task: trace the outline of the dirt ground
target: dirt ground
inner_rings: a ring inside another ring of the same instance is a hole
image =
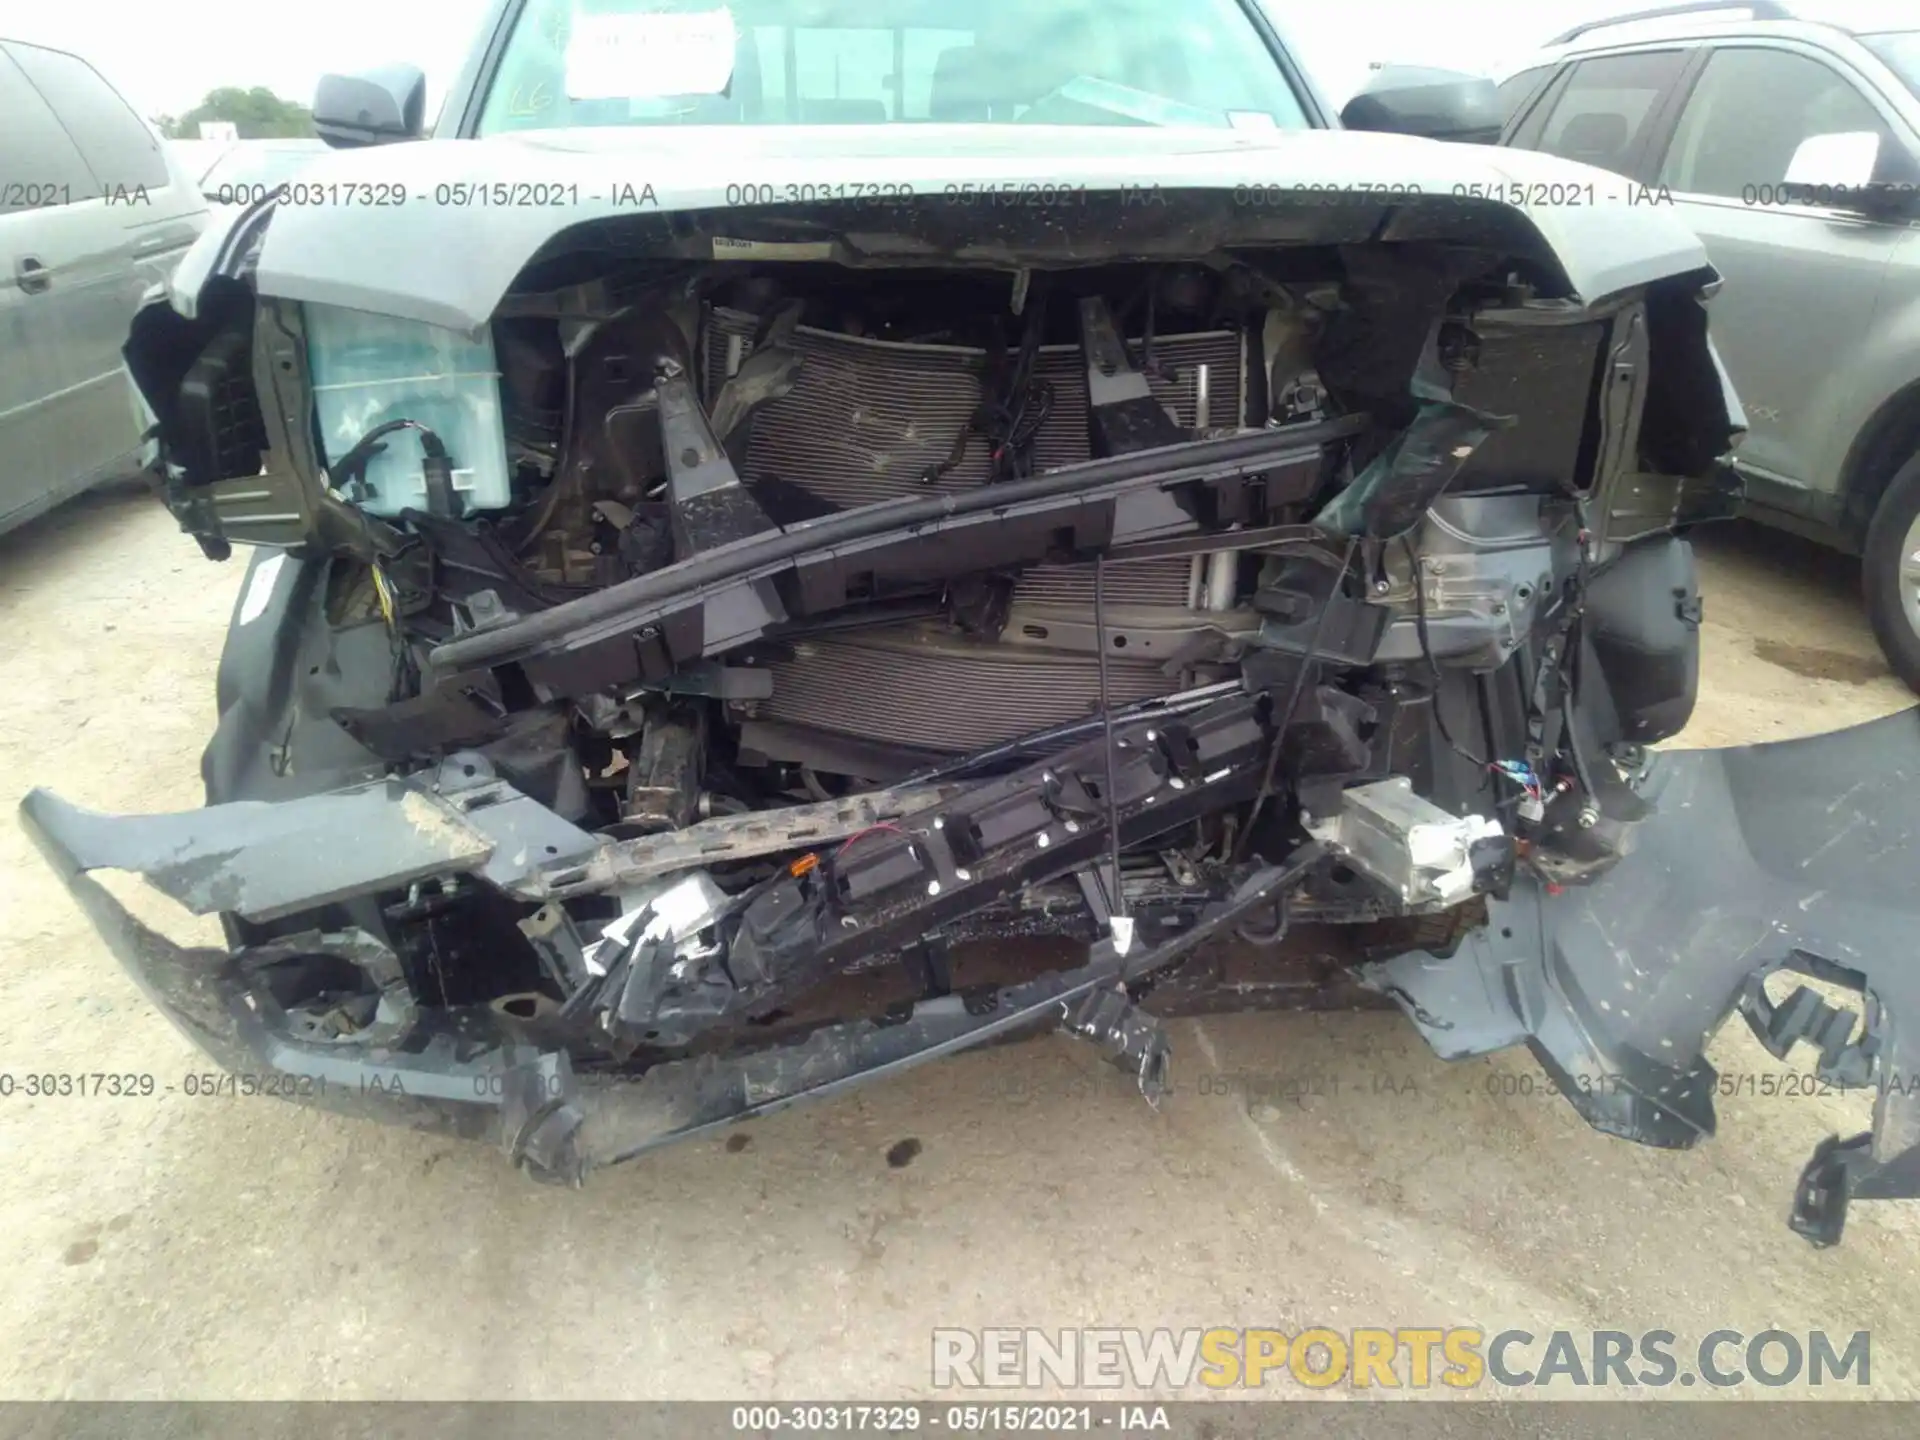
[[[188,1098],[178,1088],[202,1057],[144,1002],[8,819],[0,838],[0,1074],[116,1071],[157,1076],[154,1098],[0,1098],[0,1396],[130,1398],[884,1397],[927,1392],[933,1326],[1407,1326],[1670,1329],[1687,1341],[1719,1328],[1872,1331],[1872,1397],[1920,1397],[1920,1206],[1858,1205],[1840,1249],[1814,1252],[1783,1221],[1795,1174],[1818,1139],[1865,1124],[1864,1099],[1732,1097],[1721,1102],[1720,1137],[1688,1153],[1659,1153],[1591,1133],[1522,1055],[1443,1065],[1396,1014],[1233,1017],[1175,1024],[1177,1097],[1159,1114],[1109,1084],[1092,1053],[1058,1037],[943,1061],[897,1083],[773,1118],[600,1176],[576,1194],[531,1186],[495,1154],[256,1099]],[[153,811],[199,804],[198,752],[211,725],[214,663],[242,567],[209,565],[144,494],[98,494],[0,542],[0,767],[9,797],[41,783],[100,807]],[[1689,740],[1716,745],[1813,733],[1905,707],[1859,615],[1849,563],[1783,537],[1732,527],[1705,541],[1706,689]],[[1711,1052],[1726,1073],[1785,1069],[1732,1027]],[[1245,1072],[1310,1091],[1255,1108],[1217,1079]]]

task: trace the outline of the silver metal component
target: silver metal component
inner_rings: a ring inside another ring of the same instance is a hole
[[[1037,844],[1038,848],[1044,849],[1049,847],[1051,843],[1050,835],[1045,832],[1041,832],[1037,837]]]
[[[928,896],[936,896],[940,894],[942,889],[940,882],[936,879],[928,882],[927,889]]]
[[[1397,777],[1345,790],[1337,814],[1310,821],[1306,828],[1317,839],[1414,908],[1447,908],[1471,896],[1476,877],[1470,853],[1474,843],[1504,834],[1498,821],[1479,816],[1454,816],[1414,793],[1409,778]]]
[[[1080,827],[1077,821],[1071,820],[1064,821],[1064,829],[1070,834],[1075,834],[1079,833]]]
[[[1209,429],[1211,425],[1211,366],[1203,361],[1197,368],[1194,405],[1194,429],[1201,431]]]
[[[1199,876],[1185,855],[1176,850],[1159,851],[1159,857],[1176,884],[1185,887],[1196,887],[1200,882]]]
[[[1195,554],[1190,560],[1187,599],[1187,609],[1196,611],[1201,609],[1206,591],[1207,556]]]
[[[588,956],[585,943],[564,906],[558,903],[550,903],[515,923],[540,956],[547,969],[570,990],[584,983],[590,976],[604,972],[595,970]]]
[[[1572,572],[1577,560],[1574,529],[1553,519],[1538,496],[1466,496],[1442,498],[1432,506],[1414,537],[1420,568],[1410,571],[1401,546],[1389,546],[1385,559],[1386,590],[1375,588],[1370,598],[1398,611],[1376,654],[1377,662],[1418,659],[1421,653],[1413,586],[1420,584],[1432,653],[1441,664],[1491,668],[1503,663],[1533,630],[1538,616],[1554,601],[1554,575]]]
[[[1116,703],[1127,703],[1123,685],[1165,680],[1164,664],[1207,638],[1251,633],[1258,628],[1259,615],[1243,607],[1222,612],[1135,606],[1106,605],[1107,633],[1104,647],[1087,611],[1060,606],[1027,605],[1017,591],[1005,632],[995,646],[1010,659],[1031,659],[1044,651],[1046,669],[1035,675],[1032,683],[1046,695],[1064,697],[1067,678],[1059,676],[1056,667],[1077,657],[1108,655],[1110,668],[1110,695]],[[929,668],[956,648],[952,640],[943,652],[938,635],[922,631]],[[939,693],[944,696],[979,688],[950,671],[954,683]],[[1117,574],[1133,567],[1116,565],[1110,568]],[[1018,703],[1015,693],[1008,693],[1008,704]]]
[[[706,952],[689,946],[729,902],[727,896],[704,869],[668,880],[660,880],[619,892],[624,912],[602,930],[600,939],[587,956],[588,968],[597,974],[605,974],[622,952],[637,943],[670,939],[682,961]]]
[[[1580,829],[1591,829],[1597,824],[1600,817],[1597,807],[1590,803],[1582,806],[1577,816],[1577,823]]]
[[[1079,302],[1080,321],[1087,361],[1086,386],[1089,404],[1096,409],[1139,401],[1154,403],[1156,399],[1146,375],[1136,369],[1105,301],[1096,297],[1086,297]]]
[[[725,374],[729,379],[738,374],[745,355],[746,343],[746,335],[736,332],[726,335],[725,364]]]
[[[1903,538],[1900,563],[1898,568],[1902,609],[1910,627],[1920,634],[1920,517],[1916,517]]]
[[[1233,609],[1237,582],[1239,551],[1220,551],[1208,556],[1205,607],[1210,612],[1223,612]]]
[[[639,886],[668,873],[842,840],[875,825],[898,820],[958,795],[958,785],[934,785],[871,791],[841,799],[719,817],[678,830],[605,844],[584,862],[564,851],[521,882],[504,886],[518,899],[543,900],[612,889],[650,895]],[[502,807],[492,806],[478,812],[479,819]]]
[[[963,868],[956,868],[955,873],[956,878],[963,882],[971,881],[972,877],[970,870]]]

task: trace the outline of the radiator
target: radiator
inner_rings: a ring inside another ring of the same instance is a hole
[[[1100,674],[1094,655],[970,640],[942,626],[912,624],[798,641],[793,658],[773,665],[773,696],[756,707],[765,718],[926,750],[961,753],[1097,713]],[[741,469],[747,482],[774,475],[837,506],[854,506],[914,495],[978,488],[988,473],[986,442],[975,436],[961,465],[929,486],[921,476],[946,460],[979,403],[979,350],[945,345],[905,345],[798,327],[789,343],[805,357],[794,391],[760,410]],[[1210,423],[1236,424],[1244,410],[1242,335],[1215,331],[1156,338],[1156,354],[1178,379],[1148,379],[1154,394],[1185,425],[1193,425],[1199,365],[1209,366]],[[1054,407],[1032,446],[1035,469],[1043,470],[1089,459],[1085,367],[1077,345],[1042,347],[1034,371],[1054,387]],[[1110,606],[1186,609],[1190,566],[1185,558],[1110,566],[1103,591]],[[1092,610],[1092,566],[1037,566],[1020,576],[1013,599],[1022,606]],[[1109,657],[1108,694],[1117,705],[1164,694],[1181,686],[1158,662]],[[708,396],[725,380],[729,336],[752,337],[758,321],[740,312],[716,310],[705,342]]]
[[[1098,664],[1096,657],[970,641],[936,627],[907,626],[838,637],[821,637],[795,642],[794,658],[773,664],[773,696],[757,704],[763,717],[933,751],[963,753],[1043,728],[1097,714]],[[1179,688],[1157,662],[1109,660],[1109,695],[1116,705],[1163,695]]]
[[[775,474],[838,506],[856,506],[910,495],[969,490],[982,484],[988,472],[987,443],[975,435],[960,466],[928,486],[922,474],[945,461],[980,402],[979,367],[984,351],[960,346],[902,344],[837,334],[802,326],[795,330],[789,344],[805,358],[794,390],[760,410],[741,473],[748,481]],[[1157,337],[1154,354],[1179,377],[1173,382],[1149,376],[1150,388],[1182,425],[1193,425],[1199,365],[1209,366],[1210,424],[1236,425],[1244,411],[1242,336],[1232,330]],[[1037,433],[1031,454],[1037,471],[1088,460],[1088,407],[1083,361],[1078,345],[1054,345],[1040,348],[1033,373],[1054,387],[1053,409]],[[711,317],[706,348],[708,395],[724,383],[729,335],[750,338],[758,323],[755,317],[721,308]],[[1137,362],[1140,344],[1127,342]]]

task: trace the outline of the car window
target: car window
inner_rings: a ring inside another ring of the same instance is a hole
[[[1658,109],[1657,103],[1684,70],[1687,54],[1680,49],[1594,57],[1577,64],[1534,148],[1569,159],[1615,171],[1628,169]]]
[[[111,194],[143,186],[153,190],[168,185],[168,172],[158,139],[93,67],[73,55],[11,42],[6,49],[58,118],[102,189]]]
[[[98,188],[80,155],[36,89],[4,52],[0,52],[0,214],[78,202],[98,196]]]
[[[1503,126],[1510,126],[1516,118],[1523,104],[1535,94],[1542,81],[1555,67],[1551,66],[1541,66],[1520,72],[1499,85],[1497,93],[1502,115]]]
[[[1900,32],[1858,36],[1861,42],[1891,68],[1916,96],[1920,98],[1920,31]]]
[[[1306,111],[1239,0],[812,0],[740,0],[702,5],[684,0],[530,0],[520,14],[490,84],[478,127],[480,135],[520,129],[679,124],[779,125],[1003,122],[1308,128]]]
[[[1728,48],[1715,51],[1687,102],[1661,170],[1660,183],[1677,192],[1745,199],[1758,188],[1786,181],[1789,164],[1800,144],[1811,136],[1872,131],[1886,144],[1891,135],[1880,115],[1849,79],[1824,62],[1800,53],[1768,48]]]

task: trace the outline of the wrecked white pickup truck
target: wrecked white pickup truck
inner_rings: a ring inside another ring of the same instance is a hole
[[[417,73],[325,82],[315,114],[337,152],[207,236],[136,324],[126,354],[159,422],[167,502],[211,558],[254,545],[223,659],[202,811],[110,818],[36,790],[21,809],[42,849],[155,1003],[222,1065],[307,1080],[305,1099],[497,1143],[536,1177],[568,1181],[661,1144],[1020,1031],[1061,1026],[1101,1047],[1155,1099],[1167,1084],[1166,1014],[1210,1008],[1392,1001],[1449,1057],[1527,1043],[1592,1124],[1646,1144],[1688,1146],[1715,1124],[1705,1041],[1738,1008],[1777,1054],[1806,1039],[1834,1082],[1882,1087],[1874,1134],[1825,1145],[1804,1174],[1792,1223],[1819,1243],[1837,1239],[1849,1199],[1920,1191],[1920,1126],[1898,1080],[1913,1068],[1911,817],[1920,811],[1920,730],[1911,716],[1792,746],[1662,755],[1694,704],[1700,607],[1684,527],[1731,504],[1722,461],[1743,425],[1707,338],[1713,270],[1687,230],[1582,166],[1441,139],[1483,127],[1485,87],[1422,76],[1360,96],[1339,128],[1252,4],[743,0],[725,10],[507,0],[427,139]],[[132,918],[87,872],[131,870],[194,912],[223,917],[229,949],[181,948]],[[1864,1024],[1803,989],[1776,1006],[1762,981],[1784,967],[1864,991]]]

